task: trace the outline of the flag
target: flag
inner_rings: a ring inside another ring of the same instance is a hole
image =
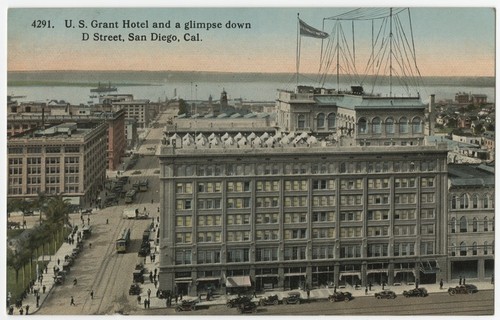
[[[312,27],[308,25],[303,21],[299,18],[300,30],[300,35],[310,37],[324,39],[328,37],[329,35],[328,33],[321,31]]]

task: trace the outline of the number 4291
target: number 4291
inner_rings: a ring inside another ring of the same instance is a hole
[[[53,27],[50,20],[34,20],[32,24],[30,25],[34,28],[53,28]]]

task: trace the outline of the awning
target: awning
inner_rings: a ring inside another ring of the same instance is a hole
[[[289,276],[287,277],[294,276],[304,276],[305,278],[306,274],[307,273],[288,273],[284,274],[284,276]]]
[[[177,283],[188,283],[192,282],[192,278],[188,277],[184,278],[176,278],[175,281]]]
[[[251,283],[250,278],[249,276],[238,276],[234,277],[227,277],[226,282],[226,287],[230,288],[233,287],[251,287]]]
[[[340,272],[340,277],[345,276],[357,276],[361,278],[361,272]]]
[[[220,277],[207,277],[203,278],[197,278],[197,281],[217,281],[221,280]]]
[[[278,274],[260,274],[262,275],[258,275],[254,276],[257,278],[268,277],[278,277]]]
[[[387,270],[373,269],[371,270],[367,270],[366,274],[367,272],[367,274],[378,273],[383,273],[387,274],[390,272]]]
[[[414,270],[395,270],[394,273],[395,277],[398,273],[413,273],[411,274],[416,275]]]

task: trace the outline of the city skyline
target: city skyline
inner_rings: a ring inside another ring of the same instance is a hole
[[[13,8],[8,10],[7,71],[70,70],[117,70],[144,71],[157,70],[279,73],[296,71],[297,13],[304,22],[321,31],[324,18],[344,13],[354,8],[323,8],[119,8],[84,8],[44,9]],[[410,8],[417,63],[422,76],[495,76],[495,8],[420,8]],[[318,70],[321,47],[321,39],[301,37],[300,73],[314,73]],[[147,35],[149,41],[139,42],[126,41],[109,42],[81,41],[83,31],[91,35],[95,32],[127,36],[130,32]],[[366,44],[371,42],[371,29],[369,22],[356,26],[356,58],[362,66],[371,49]],[[199,32],[201,41],[170,43],[149,40],[151,33],[173,34],[181,38],[187,33],[194,37]],[[77,22],[82,19],[89,25],[93,19],[110,24],[118,22],[119,28],[90,28],[86,30],[64,27],[66,20]],[[216,30],[185,30],[185,24],[191,22],[221,23],[223,27]],[[149,21],[148,29],[123,29],[123,19],[135,22]],[[33,28],[30,24],[40,16],[52,21],[53,28]],[[249,23],[251,27],[238,30],[224,28],[229,19],[234,23]],[[168,22],[172,23],[170,28],[152,29],[151,22]],[[334,22],[326,21],[325,31],[330,32]],[[174,28],[174,22],[181,22],[181,28]]]

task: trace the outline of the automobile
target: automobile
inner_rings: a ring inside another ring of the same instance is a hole
[[[475,285],[471,284],[464,284],[466,285],[461,285],[457,286],[454,288],[450,288],[449,287],[448,292],[450,295],[459,294],[470,294],[477,293],[478,291],[477,287]]]
[[[144,282],[144,278],[143,274],[141,270],[135,270],[133,273],[133,282],[140,282],[142,285]]]
[[[145,267],[144,269],[144,264],[142,263],[137,263],[135,266],[135,270],[140,270],[142,274],[143,271],[144,273]]]
[[[302,301],[300,294],[300,292],[290,292],[287,297],[283,298],[283,304],[300,304]]]
[[[246,296],[240,296],[242,297],[237,297],[229,300],[227,301],[226,306],[229,308],[233,308],[243,303],[250,302],[251,300],[252,299]]]
[[[64,283],[65,279],[63,276],[58,276],[54,277],[54,283],[57,285],[62,285]]]
[[[279,304],[279,300],[278,295],[271,295],[260,299],[259,302],[259,303],[261,306],[270,305],[277,305]]]
[[[131,285],[129,291],[129,295],[139,295],[141,293],[141,289],[139,285],[134,283],[134,284]]]
[[[176,305],[175,310],[176,312],[187,311],[192,311],[196,310],[196,305],[198,301],[196,300],[182,300],[181,302]]]
[[[24,212],[24,216],[30,216],[34,215],[34,212],[31,210]]]
[[[403,296],[408,297],[424,297],[428,296],[428,293],[426,289],[424,288],[413,288],[415,289],[408,290],[403,291]]]
[[[237,308],[239,313],[256,313],[257,311],[257,304],[251,301],[247,302],[245,302],[238,305]]]
[[[82,213],[92,213],[92,208],[85,208],[87,209],[82,209]]]
[[[347,302],[353,299],[352,295],[350,292],[346,292],[338,291],[340,292],[336,292],[328,297],[328,299],[330,302],[334,302],[343,301]]]
[[[150,247],[146,246],[141,246],[141,247],[138,253],[138,256],[143,257],[147,257],[150,253]]]
[[[374,294],[375,298],[380,299],[392,299],[396,298],[396,294],[393,291],[389,290],[384,290],[382,291]]]

